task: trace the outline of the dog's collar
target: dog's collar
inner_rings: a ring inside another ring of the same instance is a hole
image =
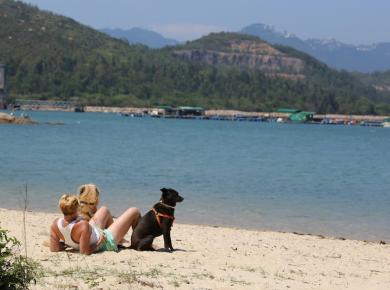
[[[161,201],[159,201],[160,204],[166,207],[174,209],[176,207],[174,206],[168,205],[164,203]]]

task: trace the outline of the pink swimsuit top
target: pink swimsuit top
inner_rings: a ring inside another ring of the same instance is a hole
[[[74,249],[79,250],[79,243],[77,243],[72,239],[71,234],[73,228],[76,223],[82,219],[78,218],[70,222],[67,226],[63,227],[64,219],[65,218],[62,218],[58,219],[57,224],[58,228],[62,235],[63,235],[65,244],[73,248]],[[100,233],[99,229],[94,226],[90,225],[92,229],[90,240],[90,246],[98,241],[100,237]]]

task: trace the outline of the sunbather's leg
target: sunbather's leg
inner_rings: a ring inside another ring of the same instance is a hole
[[[114,238],[116,243],[119,244],[122,240],[126,233],[129,231],[130,227],[134,229],[138,222],[140,217],[140,213],[138,209],[136,208],[129,208],[110,225],[108,229],[110,230]]]
[[[90,221],[90,223],[95,225],[102,229],[105,229],[109,227],[109,226],[113,224],[113,218],[108,208],[104,206],[100,208],[99,208],[93,216]]]

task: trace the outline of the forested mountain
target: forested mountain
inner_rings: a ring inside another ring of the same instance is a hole
[[[167,46],[177,45],[179,42],[173,39],[169,39],[164,37],[160,34],[156,32],[141,28],[135,27],[127,30],[119,29],[108,29],[110,28],[101,29],[101,31],[113,37],[121,39],[127,40],[129,44],[142,44],[147,46],[151,48],[161,48]]]
[[[370,45],[353,45],[347,44],[331,39],[311,39],[303,40],[293,34],[286,32],[282,33],[277,31],[272,27],[264,24],[252,24],[243,29],[239,32],[259,37],[273,44],[277,44],[289,46],[307,53],[333,67],[339,69],[344,69],[350,71],[369,72],[390,70],[390,43],[378,43]]]
[[[32,6],[10,0],[0,0],[0,63],[6,63],[9,82],[8,87],[10,94],[13,98],[30,98],[66,100],[77,99],[83,104],[125,106],[148,106],[162,104],[203,106],[207,108],[230,108],[234,109],[268,111],[283,107],[292,107],[319,112],[330,112],[372,114],[390,112],[390,99],[355,76],[344,71],[340,72],[330,69],[326,65],[303,53],[288,47],[273,46],[256,37],[232,33],[211,34],[198,40],[182,45],[160,49],[152,49],[139,45],[132,45],[80,24],[71,19],[40,10]]]
[[[357,77],[366,85],[374,87],[376,90],[389,97],[390,99],[390,69],[389,71],[383,72],[377,72],[368,74],[360,73],[355,73],[356,78]]]

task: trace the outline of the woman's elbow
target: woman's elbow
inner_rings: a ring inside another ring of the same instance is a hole
[[[90,255],[94,252],[91,250],[81,250],[80,248],[80,254],[85,255]]]
[[[53,252],[60,252],[62,249],[60,246],[50,245],[50,251]]]

